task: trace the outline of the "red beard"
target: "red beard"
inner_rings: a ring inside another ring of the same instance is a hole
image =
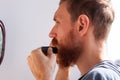
[[[59,61],[58,62],[60,66],[64,67],[68,67],[74,65],[78,59],[80,55],[80,53],[81,55],[83,51],[83,47],[81,43],[79,42],[80,43],[75,43],[75,38],[74,37],[76,36],[72,36],[70,33],[71,38],[70,36],[69,39],[70,37],[70,41],[66,41],[66,44],[63,45],[63,44],[58,43],[57,39],[54,38],[52,41],[52,45],[54,45],[55,47],[55,45],[59,46],[58,51],[57,58],[58,56]]]

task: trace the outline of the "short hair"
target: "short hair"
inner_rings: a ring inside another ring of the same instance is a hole
[[[87,15],[90,21],[90,24],[94,26],[94,35],[96,40],[98,40],[103,39],[107,37],[108,33],[110,30],[110,28],[114,20],[114,11],[109,0],[60,0],[60,6],[63,2],[67,2],[67,9],[71,16],[71,20],[74,21],[76,21],[81,14],[83,14]]]

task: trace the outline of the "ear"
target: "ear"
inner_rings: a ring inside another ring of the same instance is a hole
[[[90,23],[89,19],[87,15],[82,14],[82,15],[79,16],[77,21],[78,25],[78,28],[76,29],[78,29],[81,36],[84,36],[87,32],[89,27],[89,23]]]

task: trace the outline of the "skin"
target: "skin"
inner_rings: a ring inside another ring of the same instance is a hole
[[[52,80],[52,75],[54,71],[56,61],[54,60],[56,60],[56,56],[52,53],[52,49],[50,48],[48,49],[48,53],[49,52],[47,57],[43,54],[40,48],[33,50],[30,55],[29,55],[27,59],[28,61],[29,66],[31,70],[31,71],[33,74],[36,80]]]
[[[55,23],[55,24],[51,31],[49,35],[50,38],[56,38],[60,43],[65,44],[68,38],[66,38],[69,32],[69,31],[73,30],[74,35],[75,37],[75,41],[73,41],[77,44],[79,41],[83,47],[84,50],[81,54],[78,59],[74,64],[76,64],[78,67],[82,75],[83,75],[89,71],[95,65],[103,60],[104,60],[104,50],[105,42],[104,38],[103,40],[96,41],[93,34],[94,26],[90,25],[90,21],[88,17],[87,16],[83,14],[78,17],[77,21],[73,22],[71,20],[70,14],[68,13],[67,8],[67,3],[65,2],[61,4],[57,10],[54,17]],[[52,77],[54,70],[56,62],[56,56],[58,55],[53,54],[51,50],[51,48],[49,48],[48,52],[48,56],[46,56],[42,53],[41,48],[39,48],[32,51],[28,58],[28,64],[36,80],[52,80]],[[70,67],[61,67],[59,64],[59,60],[58,62],[58,64],[59,68],[56,76],[56,80],[69,80],[70,71]],[[59,48],[59,45],[57,45],[55,46]],[[60,59],[57,58],[57,59],[58,60]]]

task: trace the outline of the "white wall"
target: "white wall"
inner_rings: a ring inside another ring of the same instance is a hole
[[[0,80],[34,80],[33,76],[31,73],[27,64],[27,60],[26,59],[30,52],[32,50],[43,45],[48,45],[50,40],[48,36],[49,32],[55,22],[52,21],[55,10],[57,9],[59,0],[17,0],[0,0],[0,19],[4,22],[6,30],[6,48],[4,60],[1,66],[0,67]],[[119,38],[120,30],[119,23],[120,19],[119,17],[120,9],[119,11],[120,5],[119,6],[120,1],[118,0],[114,0],[114,7],[116,8],[116,12],[117,16],[112,29],[108,42],[108,50],[111,59],[114,59],[119,58],[118,55],[120,52],[120,41],[120,36]],[[77,80],[79,73],[76,68],[74,68],[72,69],[71,80]],[[113,57],[111,57],[112,54]],[[115,57],[114,55],[115,53]]]
[[[110,34],[108,40],[108,54],[110,59],[113,60],[120,59],[120,54],[119,56],[120,52],[120,3],[119,5],[120,1],[120,0],[112,0],[112,3],[115,10],[115,18]]]

